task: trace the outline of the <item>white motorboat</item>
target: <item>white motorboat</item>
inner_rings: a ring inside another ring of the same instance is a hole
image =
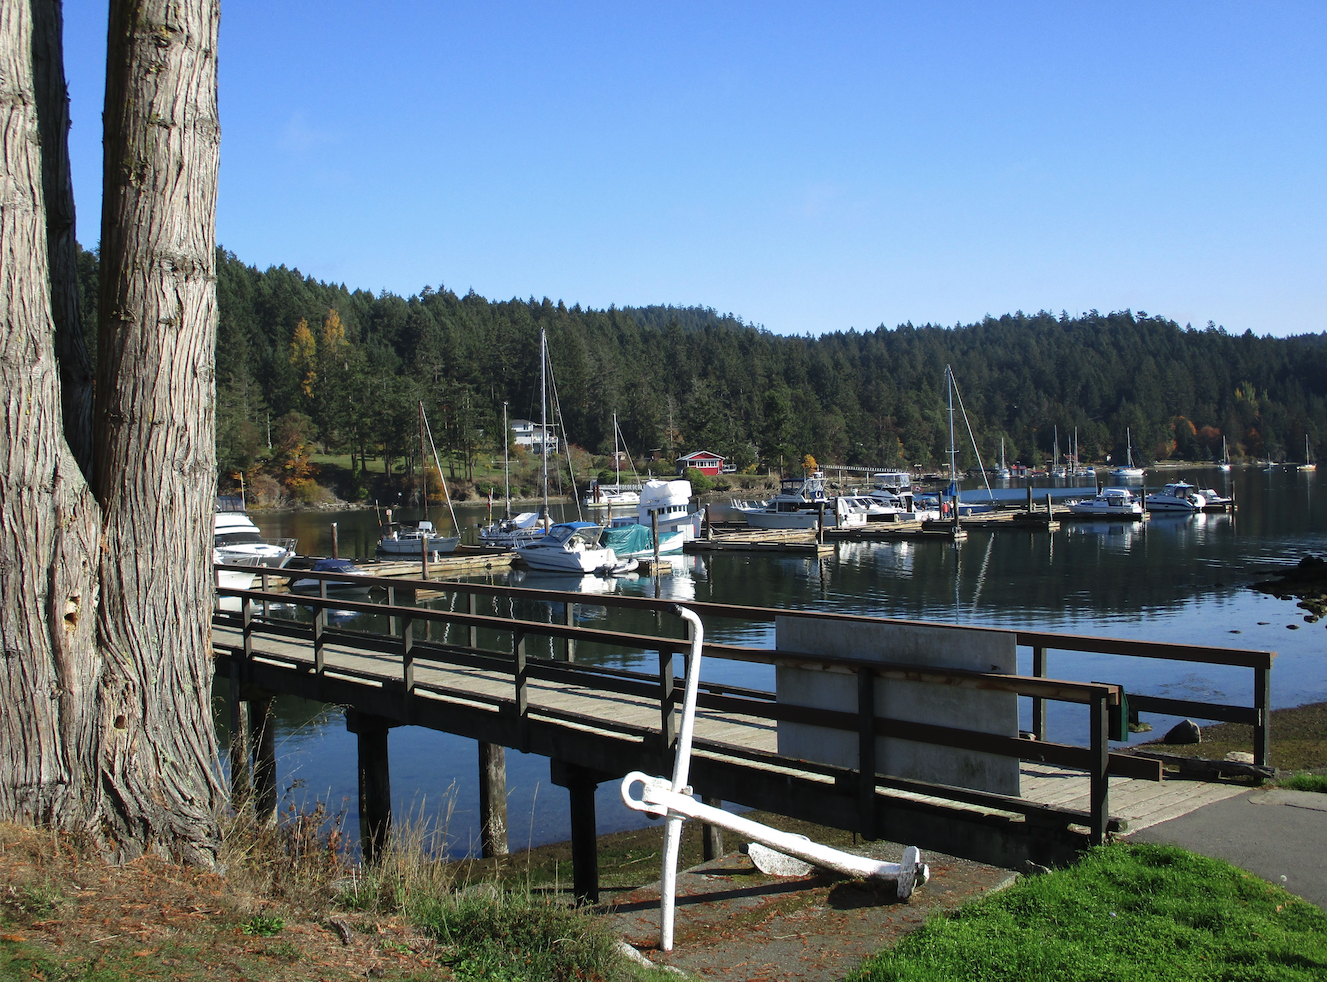
[[[825,493],[823,472],[816,471],[803,478],[786,478],[782,480],[780,492],[770,499],[765,509],[746,513],[748,525],[760,528],[775,529],[814,529],[820,524],[822,512],[825,527],[866,525],[866,512],[854,508],[848,498],[828,498]]]
[[[461,540],[456,536],[443,536],[436,531],[431,521],[423,520],[416,522],[391,522],[389,510],[389,521],[378,544],[378,551],[386,554],[408,556],[414,558],[420,557],[426,541],[428,555],[449,554],[455,551]]]
[[[255,523],[241,510],[230,510],[219,502],[217,511],[214,516],[214,562],[233,565],[258,565],[279,568],[284,567],[296,554],[296,538],[264,538]]]
[[[641,499],[637,509],[637,522],[643,526],[652,527],[655,521],[662,537],[664,532],[681,531],[685,536],[684,541],[692,541],[698,533],[702,515],[698,512],[690,512],[691,484],[686,479],[667,480],[651,480],[644,483],[641,492]]]
[[[907,472],[882,472],[872,475],[873,487],[870,496],[893,517],[895,521],[921,521],[940,517],[938,509],[919,508],[912,484],[912,475]]]
[[[1162,491],[1149,493],[1144,500],[1144,507],[1150,512],[1194,513],[1203,511],[1207,503],[1205,497],[1192,485],[1182,482],[1177,482],[1166,485]]]
[[[1068,506],[1070,513],[1077,515],[1106,518],[1116,518],[1132,520],[1141,520],[1144,516],[1144,505],[1128,488],[1103,488],[1093,498],[1072,502]]]
[[[704,510],[708,515],[710,520],[716,523],[741,523],[746,521],[746,515],[749,511],[765,509],[768,502],[743,499],[732,498],[725,502],[709,502],[704,506]]]
[[[1134,466],[1132,459],[1131,436],[1131,429],[1126,427],[1126,465],[1122,467],[1117,467],[1109,471],[1110,477],[1121,479],[1142,479],[1145,473],[1143,468]]]
[[[1234,498],[1231,496],[1222,495],[1213,489],[1198,489],[1198,493],[1204,498],[1206,510],[1223,511],[1233,504]]]
[[[612,549],[601,547],[600,540],[603,530],[601,526],[587,522],[570,522],[553,525],[544,536],[533,542],[518,547],[517,552],[524,563],[532,569],[558,572],[585,573],[612,573],[629,571],[619,561]]]
[[[324,581],[320,578],[292,576],[289,586],[292,591],[320,592],[325,581],[327,591],[333,591],[344,597],[348,591],[361,591],[367,594],[369,587],[352,579],[341,580],[331,579]],[[363,569],[355,565],[351,560],[342,558],[324,558],[316,561],[309,571],[321,573],[339,573],[354,577],[360,577],[368,575]]]

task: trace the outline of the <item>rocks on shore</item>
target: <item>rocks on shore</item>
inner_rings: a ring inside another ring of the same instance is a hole
[[[1185,719],[1170,729],[1162,739],[1162,743],[1175,745],[1186,744],[1201,744],[1201,728],[1191,720]]]

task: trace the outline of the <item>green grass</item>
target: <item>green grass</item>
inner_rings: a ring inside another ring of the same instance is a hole
[[[1302,773],[1293,775],[1279,782],[1280,786],[1289,789],[1310,792],[1327,793],[1327,775]]]
[[[526,893],[515,893],[496,896],[456,897],[421,904],[410,912],[415,923],[439,942],[454,949],[449,962],[458,982],[489,980],[496,982],[533,982],[537,980],[604,980],[630,977],[630,970],[615,948],[615,941],[606,925],[582,911]]]
[[[1173,847],[1112,845],[1092,851],[1075,867],[1023,881],[1005,891],[933,920],[892,949],[868,960],[850,979],[854,982],[1040,982],[1143,982],[1320,980],[1327,977],[1327,913],[1235,867]]]

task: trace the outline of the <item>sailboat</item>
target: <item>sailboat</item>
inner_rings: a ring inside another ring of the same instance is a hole
[[[1126,479],[1132,478],[1139,479],[1144,477],[1144,469],[1140,467],[1135,467],[1132,460],[1131,435],[1131,429],[1126,427],[1126,446],[1127,462],[1125,466],[1112,469],[1109,473],[1111,477]]]
[[[1312,472],[1316,471],[1316,464],[1313,460],[1311,454],[1309,437],[1306,433],[1305,438],[1305,463],[1299,466],[1299,471]]]
[[[509,444],[508,403],[504,400],[503,407],[505,512],[502,519],[482,527],[477,535],[481,547],[508,550],[515,549],[518,545],[535,540],[544,534],[545,529],[538,524],[538,512],[524,512],[513,516],[511,509]]]
[[[1233,469],[1230,461],[1226,437],[1223,434],[1223,449],[1222,460],[1219,466],[1220,470],[1228,473]]]
[[[1059,463],[1058,428],[1058,424],[1054,428],[1054,440],[1053,457],[1052,476],[1059,478],[1063,478],[1067,477],[1067,467],[1062,467]]]
[[[624,486],[621,482],[619,430],[616,411],[613,415],[615,479],[614,485],[602,485],[593,480],[582,501],[587,507],[596,508],[639,504],[641,487],[639,483]]]
[[[378,551],[386,554],[416,557],[426,552],[433,555],[453,553],[461,541],[459,536],[443,536],[437,532],[428,517],[428,495],[425,444],[425,433],[427,425],[422,400],[418,405],[420,433],[420,458],[424,516],[420,521],[411,523],[392,521],[390,508],[388,511],[388,523],[378,544]],[[446,496],[449,510],[452,506],[438,455],[429,431],[428,439]],[[452,520],[454,527],[459,528],[453,509]]]
[[[1005,442],[1002,436],[1001,443],[1000,465],[996,472],[996,476],[998,480],[1009,480],[1012,474],[1006,464],[1005,455]]]

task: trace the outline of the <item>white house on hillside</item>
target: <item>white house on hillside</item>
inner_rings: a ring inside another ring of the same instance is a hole
[[[543,442],[540,424],[525,419],[513,419],[510,424],[515,444],[524,447],[532,453],[537,454],[543,454]],[[559,440],[553,426],[549,425],[547,429],[548,450],[551,455],[559,452]]]

